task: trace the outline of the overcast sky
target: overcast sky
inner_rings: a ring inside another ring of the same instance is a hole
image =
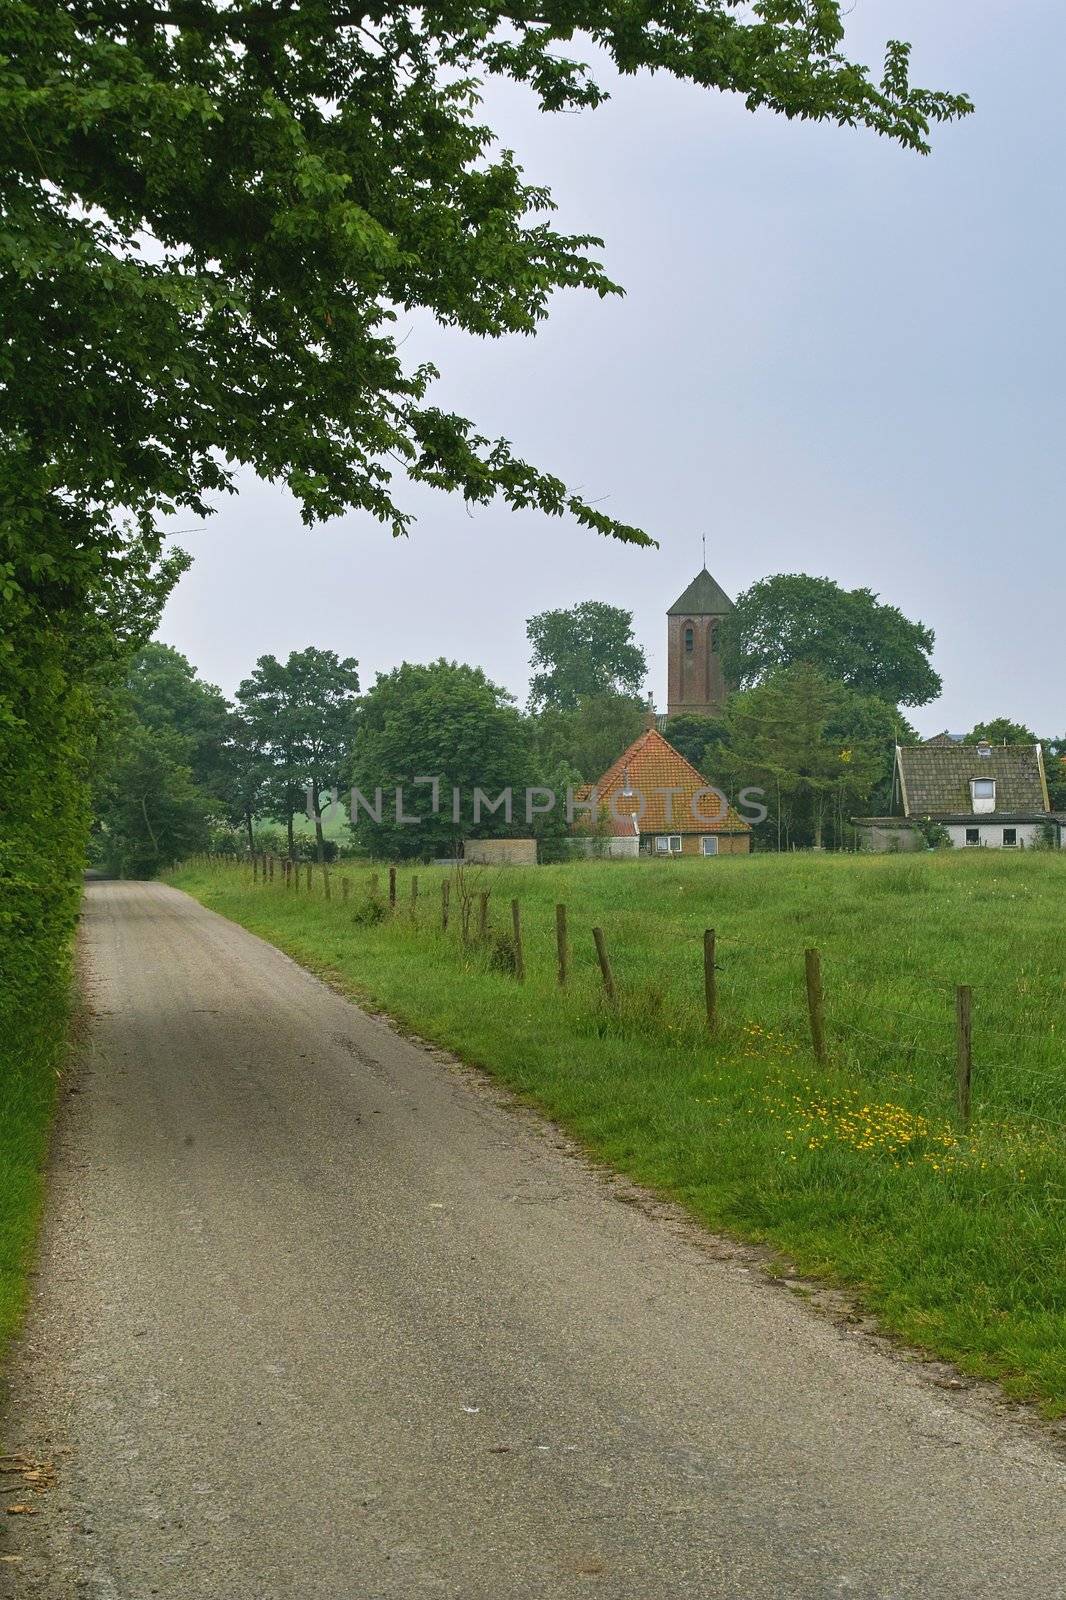
[[[202,532],[181,539],[196,561],[169,603],[160,633],[229,693],[263,652],[281,656],[311,643],[359,658],[364,685],[400,662],[445,656],[476,663],[524,701],[529,674],[524,619],[538,611],[597,598],[632,609],[657,706],[665,708],[665,611],[698,569],[704,532],[708,567],[731,595],[768,573],[798,570],[869,588],[934,628],[943,699],[913,715],[922,732],[968,730],[977,719],[1010,714],[1046,736],[1066,732],[1062,618],[1064,588],[1063,153],[1060,74],[1066,43],[1064,0],[857,0],[849,21],[851,51],[875,62],[887,36],[912,40],[914,82],[971,94],[976,115],[934,135],[934,154],[922,159],[865,133],[788,122],[662,77],[611,82],[612,100],[595,113],[545,118],[517,88],[492,88],[487,115],[533,180],[554,189],[561,227],[603,235],[607,267],[627,297],[561,296],[538,338],[488,344],[412,323],[405,354],[437,361],[445,375],[433,395],[660,541],[659,550],[631,549],[543,516],[477,508],[421,488],[403,491],[419,520],[410,540],[395,541],[367,516],[351,515],[307,532],[287,492],[248,478]]]

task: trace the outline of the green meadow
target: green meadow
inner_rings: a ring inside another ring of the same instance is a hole
[[[1064,993],[1066,854],[975,851],[872,858],[804,855],[660,862],[595,862],[531,869],[398,869],[396,909],[388,907],[388,867],[343,863],[331,871],[328,901],[318,868],[310,891],[253,881],[248,866],[188,865],[168,880],[272,942],[337,986],[489,1072],[560,1122],[598,1159],[679,1201],[707,1225],[768,1246],[803,1272],[852,1289],[889,1332],[1058,1415],[1066,1413],[1066,1067]],[[973,988],[972,1116],[965,1125],[956,1111],[955,985]],[[821,951],[828,1059],[820,1064],[812,1053],[804,973],[805,947]],[[709,1035],[704,1002],[703,933],[716,930],[718,1027]],[[571,972],[566,988],[557,982],[556,904],[567,906]],[[618,992],[614,1005],[604,995],[592,928],[602,927]],[[510,933],[512,898],[520,904],[525,978],[518,982]],[[479,900],[489,893],[489,934],[479,937]],[[442,929],[442,886],[448,884],[449,926]]]

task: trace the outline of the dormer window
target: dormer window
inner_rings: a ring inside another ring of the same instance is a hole
[[[694,628],[690,625],[684,629],[684,646],[686,654],[692,654],[694,647]]]
[[[995,780],[991,778],[973,778],[971,784],[972,808],[975,813],[994,811],[996,800],[996,787]]]

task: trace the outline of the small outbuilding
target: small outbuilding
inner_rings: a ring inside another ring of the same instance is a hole
[[[532,866],[537,864],[537,841],[533,838],[484,838],[464,840],[463,859],[468,864],[499,866],[506,865]]]

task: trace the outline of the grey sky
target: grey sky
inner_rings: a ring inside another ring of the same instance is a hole
[[[533,179],[554,189],[562,226],[603,235],[607,267],[627,298],[561,297],[538,338],[486,344],[413,322],[405,353],[443,367],[435,401],[453,406],[661,541],[658,552],[624,548],[561,521],[464,504],[419,488],[404,491],[420,522],[409,540],[396,542],[368,517],[353,515],[306,532],[288,494],[250,478],[201,533],[182,539],[196,563],[169,604],[160,633],[230,693],[258,656],[316,644],[358,657],[365,682],[404,659],[458,658],[476,663],[524,700],[527,678],[526,616],[593,597],[632,608],[657,705],[665,707],[665,610],[700,566],[700,533],[707,532],[708,566],[730,594],[770,572],[800,570],[871,588],[934,628],[945,695],[913,719],[927,733],[1006,713],[1049,735],[1066,732],[1061,614],[1064,585],[1063,212],[1060,68],[1066,46],[1066,6],[1057,0],[858,0],[850,19],[850,49],[874,61],[886,36],[911,39],[915,82],[972,94],[976,115],[934,135],[934,154],[923,160],[864,133],[787,122],[663,78],[615,81],[609,104],[585,116],[541,117],[521,91],[493,87],[487,115]]]

